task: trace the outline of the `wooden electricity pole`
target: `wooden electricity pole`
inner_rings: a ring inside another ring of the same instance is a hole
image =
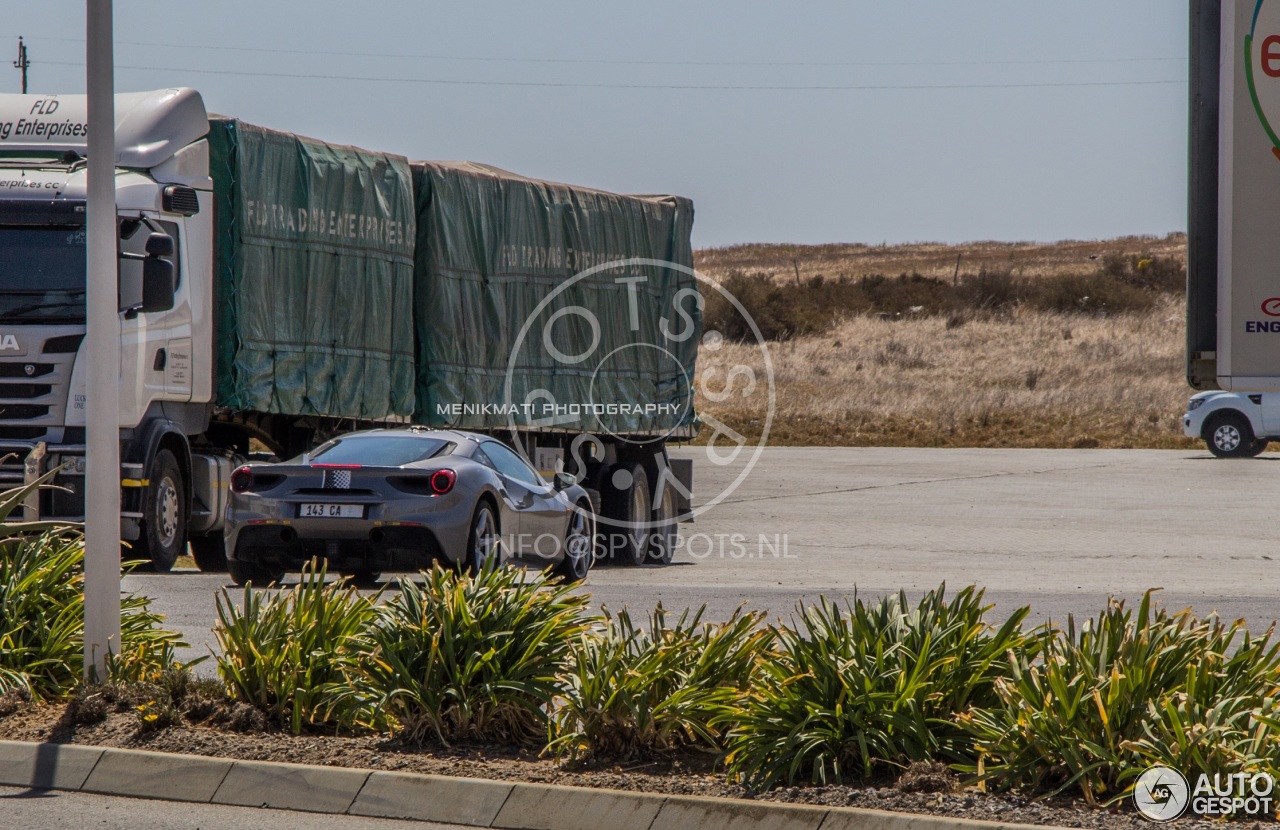
[[[30,61],[28,57],[28,52],[22,37],[20,35],[18,47],[18,59],[13,62],[13,66],[21,70],[21,92],[25,95],[28,91],[28,69],[30,65]]]

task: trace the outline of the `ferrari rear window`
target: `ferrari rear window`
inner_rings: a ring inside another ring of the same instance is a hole
[[[411,463],[438,455],[443,450],[451,446],[451,442],[409,434],[401,435],[352,435],[335,439],[323,445],[310,455],[310,462],[321,464],[350,465],[381,467],[393,467]]]

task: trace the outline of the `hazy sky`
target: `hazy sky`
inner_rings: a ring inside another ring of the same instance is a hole
[[[626,192],[674,192],[696,201],[695,244],[1021,240],[1047,240],[1166,232],[1185,229],[1187,3],[1173,0],[970,0],[779,3],[737,2],[391,2],[147,2],[116,0],[116,90],[129,91],[184,85],[201,89],[209,109],[268,126],[419,158],[481,161],[528,175]],[[16,56],[18,34],[30,49],[32,92],[83,92],[84,2],[6,2],[0,29],[0,54]],[[20,73],[6,64],[0,90],[18,91]]]

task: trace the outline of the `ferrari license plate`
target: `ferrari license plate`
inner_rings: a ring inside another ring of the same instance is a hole
[[[324,503],[306,503],[299,506],[299,518],[364,518],[364,505],[355,505]]]

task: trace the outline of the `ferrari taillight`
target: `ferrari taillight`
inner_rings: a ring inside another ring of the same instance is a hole
[[[456,481],[456,473],[450,469],[443,469],[435,471],[430,478],[430,484],[432,492],[437,495],[443,495],[451,491]]]
[[[245,466],[236,470],[230,477],[230,486],[233,492],[242,493],[252,489],[254,478],[253,473],[250,467]]]

